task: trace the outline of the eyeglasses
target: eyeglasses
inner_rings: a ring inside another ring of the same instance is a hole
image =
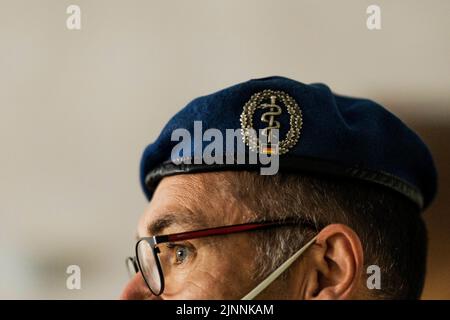
[[[291,225],[303,225],[315,230],[318,228],[310,221],[295,219],[297,220],[280,220],[264,222],[256,222],[210,228],[206,229],[171,234],[140,238],[137,242],[135,248],[136,257],[129,257],[125,260],[130,277],[140,271],[147,285],[152,293],[157,296],[161,295],[165,289],[165,280],[171,283],[171,292],[175,292],[181,288],[192,269],[184,267],[196,254],[195,250],[186,243],[184,241],[207,237],[232,234]]]

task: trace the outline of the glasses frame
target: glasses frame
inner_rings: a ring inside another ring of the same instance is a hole
[[[254,222],[232,225],[209,228],[198,230],[162,235],[157,235],[149,237],[143,237],[138,239],[135,248],[135,257],[129,257],[125,260],[128,268],[128,262],[132,262],[136,273],[140,272],[147,286],[154,295],[157,296],[161,295],[164,291],[165,284],[163,271],[161,265],[158,253],[160,252],[157,245],[165,243],[189,240],[213,236],[226,235],[239,233],[258,230],[262,230],[277,227],[293,225],[303,225],[311,229],[317,230],[319,228],[313,222],[298,218],[294,220],[281,220]],[[145,276],[139,260],[138,249],[139,245],[142,241],[146,241],[150,246],[157,269],[161,286],[158,292],[154,291],[149,284]]]

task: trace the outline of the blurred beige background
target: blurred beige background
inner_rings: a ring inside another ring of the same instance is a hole
[[[0,298],[68,298],[116,298],[127,279],[123,258],[132,252],[135,224],[146,203],[138,183],[138,164],[143,147],[154,139],[168,118],[193,98],[251,78],[272,75],[283,75],[305,82],[325,82],[337,92],[371,98],[383,104],[419,132],[430,146],[441,172],[440,194],[432,208],[425,214],[430,233],[430,246],[427,281],[423,298],[450,298],[450,187],[450,154],[448,142],[450,135],[450,1],[374,1],[357,0],[337,1],[276,1],[208,0],[174,1],[0,0]],[[366,27],[366,9],[371,3],[381,6],[382,30],[370,32]],[[66,290],[66,267],[72,264],[80,265],[82,272],[82,290]],[[66,29],[66,8],[73,3],[81,7],[82,27],[78,32]]]

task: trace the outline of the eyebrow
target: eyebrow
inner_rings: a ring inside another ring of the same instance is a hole
[[[202,215],[194,214],[191,212],[180,212],[176,213],[169,213],[155,220],[147,226],[147,233],[151,235],[156,235],[161,234],[163,230],[173,225],[181,225],[191,229],[185,231],[189,231],[194,228],[206,227],[206,220]]]

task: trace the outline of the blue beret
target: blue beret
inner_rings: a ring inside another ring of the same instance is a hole
[[[253,170],[259,166],[251,165],[215,163],[212,164],[174,161],[172,152],[179,141],[172,138],[173,130],[182,129],[195,136],[194,121],[201,121],[203,130],[214,128],[225,134],[227,129],[241,129],[247,152],[257,150],[262,151],[261,147],[246,135],[246,129],[253,128],[257,130],[275,128],[279,128],[279,141],[278,148],[280,172],[323,174],[331,176],[357,179],[381,185],[398,192],[414,202],[423,210],[430,204],[435,195],[437,187],[437,175],[431,154],[420,137],[395,116],[380,105],[370,100],[343,96],[335,94],[324,84],[305,84],[283,77],[266,77],[241,83],[211,94],[194,99],[168,122],[156,140],[145,149],[140,163],[140,179],[143,190],[149,200],[159,181],[165,176],[193,172],[203,172],[225,170]],[[196,147],[193,143],[193,148],[182,151],[180,155],[182,159],[194,159]],[[208,143],[202,142],[197,148],[204,150]]]

